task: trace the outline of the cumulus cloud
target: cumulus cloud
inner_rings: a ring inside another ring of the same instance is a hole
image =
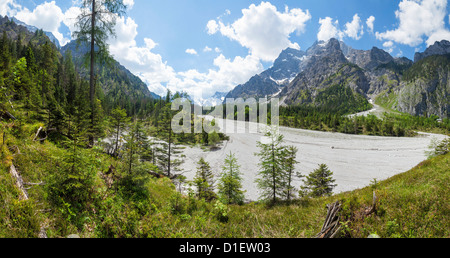
[[[262,72],[263,67],[257,58],[252,56],[242,57],[236,57],[232,59],[225,58],[222,54],[214,59],[214,68],[204,72],[193,69],[186,71],[177,72],[169,65],[163,59],[161,55],[154,53],[154,49],[158,44],[148,37],[144,39],[145,46],[138,46],[136,40],[138,33],[138,24],[130,17],[126,18],[122,17],[117,20],[116,29],[116,37],[109,39],[110,51],[114,58],[143,80],[148,86],[151,91],[163,96],[169,88],[172,92],[181,90],[185,91],[193,97],[198,90],[203,92],[204,97],[208,97],[212,95],[217,91],[228,91],[234,88],[236,85],[244,83],[257,73]],[[209,46],[203,50],[213,51]],[[188,49],[191,54],[198,53]],[[219,47],[214,49],[216,52],[220,51]]]
[[[394,49],[394,43],[392,41],[388,41],[384,43],[383,46],[388,53],[392,53]]]
[[[331,17],[320,18],[319,21],[320,26],[318,31],[317,37],[319,41],[327,41],[332,38],[336,38],[342,41],[346,36],[355,40],[359,40],[364,34],[364,27],[362,23],[361,19],[358,14],[355,14],[351,22],[347,22],[345,25],[345,30],[339,29],[339,20],[334,21]]]
[[[351,23],[346,23],[345,28],[346,28],[344,32],[347,36],[356,40],[359,40],[362,36],[364,33],[364,28],[362,24],[361,25],[361,20],[358,14],[355,14]]]
[[[194,49],[186,49],[186,51],[185,51],[187,54],[196,55],[198,54],[196,50]]]
[[[329,17],[324,18],[324,19],[320,18],[319,21],[320,26],[317,38],[320,41],[327,41],[332,38],[337,38],[341,40],[343,39],[344,33],[338,29],[339,23],[338,21],[333,22],[333,19]]]
[[[261,2],[260,5],[251,4],[247,9],[242,9],[242,17],[230,24],[225,25],[222,21],[210,20],[207,25],[208,33],[214,34],[220,31],[222,35],[238,42],[244,47],[248,48],[250,52],[253,56],[265,61],[273,61],[284,48],[291,47],[299,49],[299,45],[290,41],[289,38],[292,33],[302,34],[305,30],[306,24],[311,18],[310,12],[295,8],[290,10],[286,5],[284,12],[277,11],[277,8],[268,2]]]
[[[127,7],[129,9],[133,8],[134,4],[134,0],[124,0],[123,2]]]
[[[237,56],[233,59],[229,59],[221,54],[214,60],[215,69],[209,69],[208,72],[202,73],[194,69],[178,73],[171,80],[167,82],[167,87],[173,91],[182,89],[192,96],[198,96],[200,91],[202,95],[198,97],[207,97],[211,96],[218,91],[224,91],[224,92],[232,90],[236,85],[246,83],[252,76],[263,71],[263,67],[259,59],[251,55],[244,57]]]
[[[58,40],[64,46],[70,39],[64,37],[59,31],[60,26],[64,19],[64,14],[59,6],[56,5],[55,1],[50,2],[45,2],[39,5],[32,11],[26,8],[22,8],[16,12],[14,16],[19,20],[28,24],[52,33]]]
[[[377,32],[376,35],[377,39],[382,40],[388,40],[414,47],[419,45],[426,41],[427,46],[434,44],[435,41],[445,39],[450,39],[450,31],[445,28],[445,22],[447,11],[447,0],[402,0],[399,5],[399,10],[396,11],[396,16],[399,21],[399,25],[398,28],[381,33]]]
[[[219,27],[219,26],[215,20],[210,20],[207,24],[207,30],[208,34],[213,35],[211,34],[215,34],[218,31]]]
[[[361,25],[361,20],[358,14],[355,14],[351,23],[346,23],[345,28],[346,28],[344,32],[347,36],[356,40],[359,40],[362,36],[364,33],[364,28],[362,24]]]
[[[366,23],[369,32],[373,33],[374,29],[374,28],[375,17],[374,16],[370,16],[367,20]]]
[[[210,47],[206,46],[205,47],[203,50],[203,52],[211,52],[212,50]]]
[[[11,16],[9,17],[15,16],[16,13],[18,9],[21,9],[21,6],[17,4],[16,4],[14,0],[0,0],[0,15],[5,16]]]

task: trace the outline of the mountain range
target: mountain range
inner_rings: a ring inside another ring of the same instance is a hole
[[[279,97],[283,105],[295,105],[320,106],[324,104],[323,100],[336,98],[333,96],[323,96],[335,93],[343,93],[337,88],[341,87],[344,90],[350,89],[353,95],[348,97],[357,99],[361,97],[374,100],[378,104],[390,109],[414,115],[448,117],[449,105],[450,71],[449,66],[450,42],[445,40],[437,42],[422,53],[416,53],[414,62],[405,57],[395,58],[385,51],[376,47],[369,50],[357,50],[336,39],[331,39],[327,41],[318,41],[305,51],[288,48],[282,52],[271,68],[253,77],[246,83],[238,86],[227,94],[226,98],[244,98]]]
[[[422,53],[416,53],[414,62],[405,57],[395,58],[385,51],[375,47],[369,50],[356,50],[335,38],[328,41],[318,41],[305,51],[289,48],[285,49],[274,62],[273,66],[261,73],[254,76],[247,82],[237,86],[228,93],[218,92],[212,97],[208,99],[196,100],[197,104],[212,106],[222,103],[227,99],[276,97],[280,98],[283,105],[302,105],[319,107],[326,105],[341,105],[335,101],[360,103],[362,99],[374,101],[385,108],[415,115],[429,116],[436,115],[442,118],[449,117],[450,63],[450,42],[445,40],[437,42]],[[111,67],[100,66],[97,80],[109,102],[125,102],[123,98],[138,99],[143,97],[160,98],[160,96],[150,92],[146,84],[114,59]],[[22,38],[24,45],[31,41],[37,45],[49,42],[58,43],[51,33],[45,32],[14,19],[0,16],[0,32],[5,31],[10,39]],[[76,47],[76,42],[72,41],[63,47],[55,46],[63,56],[69,49],[81,75],[87,77],[88,73],[82,62],[82,58],[87,50],[84,46]]]

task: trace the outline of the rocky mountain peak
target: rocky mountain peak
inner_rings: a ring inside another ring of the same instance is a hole
[[[436,42],[425,50],[425,52],[421,53],[416,53],[415,55],[414,62],[417,62],[429,56],[436,55],[440,55],[449,54],[450,52],[450,42],[446,40],[441,40],[443,41],[438,41]]]

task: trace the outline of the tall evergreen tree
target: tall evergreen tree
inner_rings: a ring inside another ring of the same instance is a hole
[[[169,102],[161,109],[160,116],[158,120],[158,135],[164,142],[160,144],[160,146],[158,149],[158,162],[161,169],[164,173],[166,175],[170,178],[176,177],[176,173],[180,171],[180,166],[184,161],[177,159],[177,155],[181,153],[180,149],[175,143],[176,138],[172,129],[172,121],[174,113],[171,109],[171,103]]]
[[[94,130],[95,126],[96,102],[96,95],[95,91],[96,87],[95,82],[95,63],[101,60],[109,60],[109,54],[107,40],[110,35],[115,35],[114,27],[115,27],[117,17],[121,17],[126,12],[126,6],[123,2],[123,0],[83,0],[82,3],[81,13],[78,17],[76,25],[78,30],[73,33],[79,44],[89,44],[90,50],[85,57],[89,57],[90,69],[90,87],[89,96],[91,108],[91,130]],[[91,146],[93,143],[93,131],[90,136]]]
[[[210,201],[215,198],[214,187],[214,176],[211,170],[211,168],[208,162],[206,162],[202,157],[197,164],[198,164],[196,176],[194,179],[194,185],[196,186],[197,192],[197,197],[200,199],[204,199],[208,201]]]
[[[230,152],[230,154],[226,157],[225,161],[219,181],[218,188],[218,193],[221,200],[226,204],[242,204],[244,200],[244,193],[245,193],[242,189],[242,175],[240,171],[240,167],[234,154]]]
[[[112,126],[114,129],[114,149],[112,154],[115,158],[119,156],[119,150],[121,138],[124,131],[129,121],[125,110],[120,108],[117,108],[112,111],[111,115],[112,121]]]
[[[260,170],[258,173],[259,178],[255,179],[258,186],[262,191],[262,197],[275,203],[277,199],[283,196],[286,187],[285,180],[285,172],[283,167],[284,161],[284,148],[282,144],[284,136],[278,133],[276,129],[272,127],[266,132],[264,142],[257,142],[257,146],[260,148],[260,152],[255,154],[260,157]]]
[[[295,165],[299,163],[296,160],[296,158],[298,150],[299,149],[294,146],[287,146],[286,148],[285,146],[283,157],[284,155],[284,169],[286,176],[285,178],[286,182],[285,181],[286,186],[284,194],[287,200],[290,201],[294,197],[295,187],[293,186],[293,182],[295,178],[299,178],[303,177],[298,173],[295,173]]]

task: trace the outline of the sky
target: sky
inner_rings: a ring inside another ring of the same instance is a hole
[[[193,96],[208,98],[216,92],[228,92],[238,85],[246,82],[253,76],[271,67],[281,51],[289,47],[306,50],[317,40],[339,39],[355,49],[369,50],[374,46],[385,50],[395,57],[406,57],[413,60],[415,52],[422,52],[429,46],[443,39],[450,40],[450,8],[448,0],[277,0],[260,1],[238,0],[123,0],[127,7],[126,15],[117,18],[117,23],[115,27],[116,36],[109,39],[110,52],[119,62],[144,81],[151,91],[164,96],[169,88],[172,92],[184,91]],[[79,13],[82,0],[56,0],[52,1],[32,0],[0,0],[0,15],[14,17],[28,24],[53,33],[63,46],[72,40],[72,32],[76,31],[75,20]]]

